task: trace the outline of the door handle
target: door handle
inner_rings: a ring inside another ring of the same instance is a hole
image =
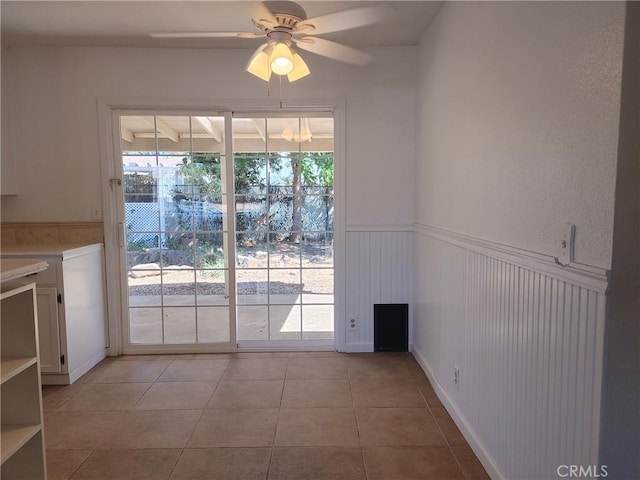
[[[125,241],[124,224],[122,223],[118,223],[118,240],[120,248],[125,246]]]

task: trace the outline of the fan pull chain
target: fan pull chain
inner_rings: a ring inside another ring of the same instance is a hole
[[[279,76],[279,105],[280,109],[283,109],[282,87],[282,76]],[[271,95],[271,84],[269,79],[267,82],[267,96],[270,97]]]

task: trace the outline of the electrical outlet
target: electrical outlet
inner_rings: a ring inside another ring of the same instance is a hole
[[[460,379],[460,372],[457,366],[454,366],[454,372],[453,376],[454,384],[457,386],[455,387],[459,387]]]
[[[358,329],[357,319],[355,318],[351,318],[349,321],[349,330],[352,331],[357,331]]]
[[[100,220],[101,218],[100,211],[98,207],[96,206],[92,206],[91,209],[91,219],[94,220]]]

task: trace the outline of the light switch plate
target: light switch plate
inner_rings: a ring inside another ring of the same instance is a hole
[[[568,265],[574,261],[575,228],[574,224],[568,222],[563,226],[558,253],[559,252],[557,260],[560,265]]]

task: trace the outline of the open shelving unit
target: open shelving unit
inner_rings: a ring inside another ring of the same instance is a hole
[[[46,479],[46,472],[41,385],[39,363],[35,283],[12,282],[3,284],[0,296],[1,306],[1,325],[0,376],[1,384],[0,455],[1,459],[0,476],[3,480],[20,479]]]

